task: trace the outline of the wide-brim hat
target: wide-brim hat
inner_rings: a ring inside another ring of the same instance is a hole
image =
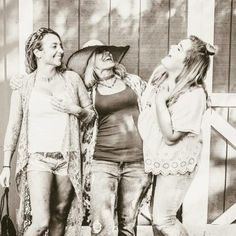
[[[114,62],[116,62],[120,63],[123,58],[130,47],[131,46],[122,46],[104,45],[101,41],[97,40],[90,40],[86,43],[85,43],[81,49],[73,53],[69,58],[67,62],[67,68],[72,70],[76,72],[81,76],[83,76],[89,60],[92,55],[97,49],[102,50],[104,50],[103,49],[108,51],[112,54]]]

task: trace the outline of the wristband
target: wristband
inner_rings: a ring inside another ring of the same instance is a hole
[[[7,165],[3,166],[3,168],[11,168],[11,166],[5,166]]]

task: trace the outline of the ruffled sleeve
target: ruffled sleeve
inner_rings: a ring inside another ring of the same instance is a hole
[[[173,130],[181,132],[188,132],[196,134],[200,133],[202,118],[204,112],[206,108],[206,99],[205,94],[202,88],[198,88],[188,92],[187,92],[180,96],[176,102],[170,108],[171,117]]]

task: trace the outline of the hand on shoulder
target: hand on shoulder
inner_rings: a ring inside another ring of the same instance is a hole
[[[23,83],[23,79],[25,76],[21,74],[22,75],[15,75],[10,78],[10,86],[12,90],[16,90],[22,87]]]

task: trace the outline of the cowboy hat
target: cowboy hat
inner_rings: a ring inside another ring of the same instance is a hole
[[[69,58],[67,62],[67,68],[72,70],[76,72],[81,76],[83,76],[89,60],[91,56],[97,49],[101,50],[103,49],[108,51],[112,54],[114,61],[120,63],[122,59],[128,50],[130,46],[112,46],[104,45],[101,41],[97,40],[90,40],[84,44],[81,49],[72,54]]]

